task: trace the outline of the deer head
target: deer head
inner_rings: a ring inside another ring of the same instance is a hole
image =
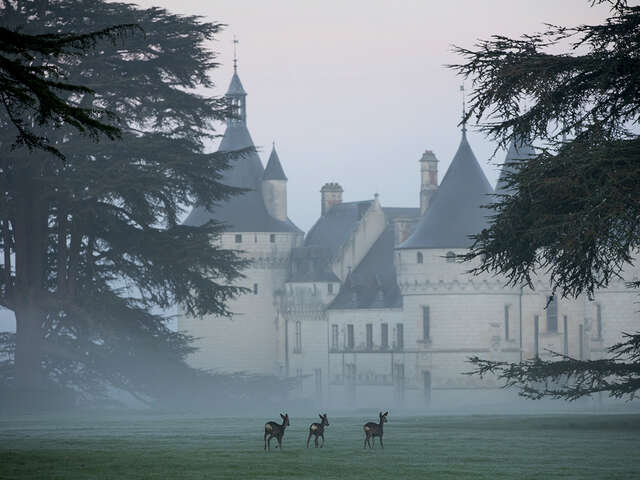
[[[382,412],[379,412],[380,423],[385,423],[389,420],[387,420],[388,411],[383,414]]]
[[[330,425],[328,421],[327,415],[326,412],[323,416],[323,414],[319,414],[319,416],[321,420],[322,425],[327,426],[329,426]]]
[[[290,425],[289,418],[287,413],[283,414],[285,415],[281,414],[280,415],[283,421],[283,426],[285,426],[285,427]]]

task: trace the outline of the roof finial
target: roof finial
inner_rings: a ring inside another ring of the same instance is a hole
[[[467,129],[466,128],[466,101],[464,91],[464,84],[460,84],[460,90],[462,98],[462,130],[463,134],[466,134]]]
[[[239,43],[234,34],[233,40],[234,48],[234,57],[233,59],[234,73],[237,73],[237,44]]]

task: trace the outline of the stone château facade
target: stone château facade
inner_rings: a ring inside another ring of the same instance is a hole
[[[549,281],[543,274],[535,280],[535,289],[506,287],[505,279],[486,274],[473,277],[466,273],[472,266],[455,260],[471,246],[470,236],[487,225],[487,210],[480,207],[492,201],[493,192],[470,146],[463,127],[461,143],[442,181],[438,184],[438,160],[430,150],[420,158],[419,207],[391,208],[382,206],[378,197],[358,202],[342,202],[343,189],[336,183],[326,183],[320,190],[321,215],[306,236],[287,217],[287,179],[274,146],[265,169],[255,151],[236,160],[222,182],[252,190],[219,205],[213,212],[196,207],[185,222],[197,226],[213,218],[230,224],[221,246],[240,250],[252,261],[241,283],[252,291],[231,302],[232,318],[179,318],[179,329],[196,337],[199,350],[189,359],[193,366],[223,372],[245,372],[297,378],[299,387],[295,395],[323,406],[339,405],[370,406],[392,401],[414,406],[450,404],[457,397],[497,388],[494,382],[460,374],[470,369],[466,361],[472,355],[511,361],[549,355],[549,350],[580,358],[598,358],[627,331],[640,330],[640,321],[635,294],[625,287],[625,282],[639,279],[638,268],[629,268],[620,280],[597,292],[594,298],[563,299],[550,297]],[[237,114],[229,122],[219,150],[230,151],[254,146],[246,124],[246,93],[235,71],[227,95]],[[533,154],[529,145],[510,146],[505,165]],[[509,194],[502,175],[495,193]]]

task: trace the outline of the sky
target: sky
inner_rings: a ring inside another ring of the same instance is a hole
[[[143,8],[158,6],[178,14],[202,16],[204,20],[228,25],[210,47],[217,52],[221,66],[210,74],[217,87],[203,94],[214,96],[224,95],[232,75],[234,34],[238,40],[239,74],[247,93],[248,128],[265,164],[274,141],[288,179],[288,210],[290,218],[306,233],[320,215],[320,187],[327,182],[339,182],[344,189],[344,201],[372,199],[376,192],[383,206],[419,206],[419,160],[425,149],[433,150],[439,160],[439,179],[443,178],[460,140],[459,122],[462,106],[460,87],[462,80],[444,66],[462,61],[451,50],[452,45],[470,48],[477,41],[495,34],[513,36],[540,31],[545,23],[564,25],[601,22],[607,15],[606,7],[590,8],[588,0],[468,0],[446,1],[390,0],[270,0],[133,0]],[[495,186],[504,152],[493,154],[496,146],[469,127],[468,139],[490,182]],[[0,331],[14,328],[13,314],[0,311]]]
[[[211,73],[216,87],[210,94],[223,95],[232,75],[233,35],[238,39],[239,74],[247,93],[248,128],[265,164],[274,140],[288,179],[288,210],[291,220],[307,232],[320,214],[320,187],[327,182],[339,182],[344,189],[344,201],[371,199],[378,192],[383,206],[419,206],[419,159],[425,149],[433,150],[439,160],[439,176],[441,180],[460,142],[461,79],[444,65],[462,61],[451,50],[452,44],[471,48],[477,40],[496,34],[514,36],[542,30],[544,22],[565,25],[601,22],[607,15],[607,7],[590,8],[588,0],[487,0],[483,1],[349,0],[300,1],[296,0],[147,0],[134,2],[143,7],[160,6],[178,14],[195,15],[228,25],[213,46],[222,65]],[[494,154],[495,146],[470,126],[469,141],[490,182],[495,186],[504,152]],[[472,84],[466,81],[467,92]]]

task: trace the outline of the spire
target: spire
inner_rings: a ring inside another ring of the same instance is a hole
[[[237,48],[238,40],[234,37],[233,43],[234,45],[234,53],[233,64],[234,72],[228,89],[225,95],[231,108],[232,115],[227,118],[227,125],[231,126],[235,124],[246,124],[246,98],[247,94],[242,85],[237,72]]]
[[[263,180],[288,180],[285,174],[275,148],[275,141],[272,146],[272,150],[266,167],[263,176]]]
[[[460,85],[460,90],[462,98],[462,129],[463,137],[466,137],[466,101],[464,93],[464,84]]]
[[[237,44],[239,43],[235,36],[235,34],[233,38],[234,50],[233,64],[234,68],[234,74],[237,73]]]

